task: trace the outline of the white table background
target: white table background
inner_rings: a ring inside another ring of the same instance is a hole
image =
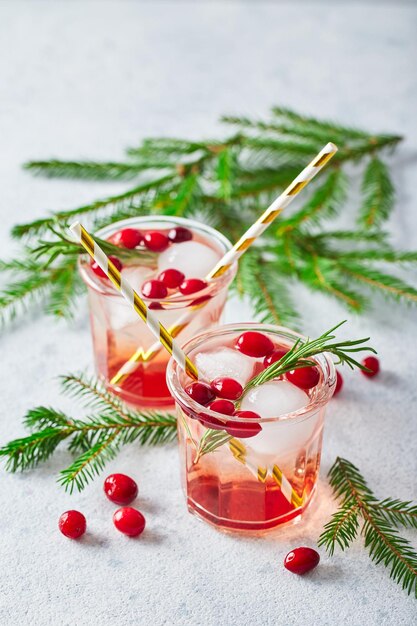
[[[47,210],[70,208],[120,189],[125,185],[39,180],[22,171],[21,163],[30,158],[122,158],[124,148],[149,135],[208,136],[222,132],[217,120],[221,113],[263,115],[274,102],[369,129],[403,134],[407,137],[393,163],[399,203],[389,225],[395,244],[417,249],[416,174],[417,125],[416,32],[417,10],[411,6],[342,3],[330,4],[146,2],[10,2],[0,2],[0,78],[1,196],[0,257],[12,256],[17,247],[7,235],[12,224],[43,216]],[[371,334],[382,363],[382,374],[373,381],[347,371],[344,392],[329,408],[319,502],[306,523],[264,538],[251,540],[222,535],[187,514],[180,487],[175,446],[150,450],[131,446],[107,470],[124,471],[138,479],[141,488],[138,506],[147,516],[147,532],[137,540],[129,540],[112,529],[113,506],[101,495],[101,477],[80,495],[70,496],[55,484],[54,475],[71,460],[64,450],[36,472],[16,476],[0,475],[0,624],[6,625],[162,624],[221,625],[363,624],[408,625],[415,623],[415,602],[390,580],[384,568],[373,565],[358,541],[347,553],[323,558],[320,567],[303,579],[284,571],[282,561],[288,550],[298,545],[314,546],[323,524],[335,507],[324,477],[336,455],[344,455],[359,466],[378,495],[416,499],[416,310],[389,306],[378,300],[371,315],[351,319],[345,335]],[[27,409],[41,403],[77,412],[76,405],[60,398],[55,375],[91,367],[91,351],[85,307],[71,326],[38,316],[1,333],[0,442],[22,435],[21,419]],[[313,335],[346,316],[341,307],[300,288],[297,294],[304,311],[304,329]],[[55,528],[61,511],[76,507],[87,515],[89,533],[82,542],[69,542]],[[250,311],[228,304],[227,320],[248,319]],[[417,545],[416,533],[405,533]]]

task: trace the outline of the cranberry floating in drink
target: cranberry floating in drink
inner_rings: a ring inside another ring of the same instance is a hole
[[[112,259],[125,277],[163,324],[182,344],[203,330],[215,327],[219,322],[227,295],[227,290],[236,270],[236,264],[218,278],[207,280],[207,276],[231,246],[228,240],[212,228],[190,220],[166,217],[147,217],[126,220],[112,225],[97,233],[98,237],[120,247],[120,256],[113,254]],[[166,385],[166,367],[169,357],[121,295],[115,289],[98,265],[83,257],[80,266],[81,274],[88,287],[91,324],[96,368],[110,390],[132,405],[153,408],[171,407],[173,402]]]

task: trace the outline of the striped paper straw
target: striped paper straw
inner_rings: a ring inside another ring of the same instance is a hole
[[[233,247],[228,251],[207,276],[206,280],[216,278],[224,274],[241,256],[292,201],[298,194],[320,171],[334,155],[337,151],[337,146],[329,142],[309,164],[265,211],[260,217],[246,232]],[[161,344],[157,342],[146,351],[140,347],[119,370],[109,382],[114,385],[120,383],[136,370],[140,363],[148,360],[160,350]],[[168,330],[173,337],[177,336],[193,317],[194,312],[188,312],[177,320],[178,322]],[[198,308],[205,307],[208,301],[201,304]]]
[[[198,372],[195,366],[185,354],[164,326],[159,322],[157,318],[148,308],[144,302],[107,256],[101,248],[81,224],[78,221],[69,228],[79,242],[98,265],[131,306],[147,325],[149,329],[175,360],[181,369],[194,379],[198,379]]]
[[[252,226],[248,229],[231,250],[228,251],[211,272],[211,277],[215,278],[220,276],[226,272],[254,242],[278,216],[293,200],[298,194],[321,170],[334,155],[337,151],[337,147],[333,143],[329,142],[319,153],[266,210]]]
[[[237,460],[248,468],[248,469],[260,482],[265,483],[269,475],[274,479],[286,500],[296,508],[300,507],[303,503],[303,498],[299,496],[283,473],[279,467],[275,464],[270,468],[257,465],[247,459],[247,451],[245,445],[239,440],[234,438],[229,441],[229,448],[233,455]]]

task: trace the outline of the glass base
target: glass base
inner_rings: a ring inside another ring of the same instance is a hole
[[[316,494],[316,487],[315,485],[308,498],[302,506],[280,515],[261,520],[239,519],[234,519],[215,514],[190,497],[187,497],[187,507],[189,512],[197,517],[201,520],[213,526],[220,531],[228,533],[246,534],[252,536],[261,535],[272,532],[287,526],[296,524],[301,521],[304,514],[311,504]]]

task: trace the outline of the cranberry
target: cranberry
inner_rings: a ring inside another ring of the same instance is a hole
[[[316,567],[320,560],[320,556],[317,551],[308,547],[300,547],[293,550],[287,554],[284,561],[284,565],[286,569],[298,575],[302,575]]]
[[[241,396],[243,392],[243,388],[241,384],[237,381],[231,378],[224,377],[214,379],[211,383],[211,387],[215,392],[217,396],[231,400],[237,400]]]
[[[238,338],[236,346],[243,354],[256,358],[263,357],[271,353],[274,349],[274,345],[270,338],[263,334],[255,331],[247,331]]]
[[[288,353],[287,349],[281,348],[283,349],[277,349],[267,356],[265,358],[263,362],[265,368],[280,360],[280,359]]]
[[[125,505],[130,503],[137,497],[138,491],[137,483],[130,477],[124,474],[116,473],[108,476],[104,482],[104,491],[108,499],[113,502],[120,505]]]
[[[158,278],[167,288],[174,289],[179,287],[184,280],[185,276],[183,273],[176,269],[167,269],[159,274]]]
[[[65,512],[60,516],[59,521],[59,529],[63,535],[67,537],[72,539],[76,539],[80,537],[85,533],[86,529],[86,519],[84,515],[78,511],[74,510],[70,510]]]
[[[371,378],[378,374],[380,367],[379,361],[376,357],[372,356],[368,356],[370,357],[367,357],[362,360],[362,364],[370,370],[369,372],[362,370],[361,370],[364,375]]]
[[[343,378],[339,371],[337,369],[336,371],[336,384],[335,386],[334,395],[338,394],[342,389],[343,385]]]
[[[126,228],[119,231],[113,235],[112,240],[114,244],[128,249],[133,249],[140,245],[144,240],[143,234],[139,230],[132,228]]]
[[[296,386],[304,390],[310,389],[316,386],[320,379],[320,373],[317,367],[313,366],[296,369],[286,373],[287,380]]]
[[[146,522],[144,516],[137,509],[130,507],[123,507],[117,510],[116,510],[113,516],[113,523],[117,530],[126,535],[132,537],[140,535],[144,530]]]
[[[216,430],[225,430],[226,425],[224,421],[218,419],[211,416],[201,414],[198,418],[198,421],[204,426],[211,429]]]
[[[219,399],[212,402],[208,405],[208,408],[213,411],[230,416],[234,414],[235,408],[234,403],[229,400],[223,399]]]
[[[237,410],[234,415],[245,419],[261,419],[261,416],[255,412],[248,410]]]
[[[148,309],[155,310],[163,310],[164,307],[158,302],[152,302],[148,304]]]
[[[207,384],[200,382],[195,382],[188,385],[185,389],[186,392],[193,400],[202,405],[206,405],[214,399],[215,395],[212,389]]]
[[[174,228],[169,231],[168,236],[169,240],[174,243],[179,243],[191,240],[193,236],[191,231],[184,227],[179,226]]]
[[[190,278],[192,279],[187,279],[182,282],[179,287],[180,292],[184,295],[189,295],[197,292],[207,287],[207,283],[203,280],[195,278]]]
[[[145,297],[162,299],[167,296],[167,289],[165,285],[161,281],[157,280],[150,280],[145,282],[142,286],[142,293]]]
[[[144,238],[144,242],[146,247],[150,250],[156,252],[161,252],[165,250],[169,245],[169,241],[168,237],[164,234],[160,232],[156,231],[152,231],[147,233]]]
[[[260,419],[260,417],[257,413],[250,411],[240,411],[236,411],[234,415],[249,421],[241,422],[233,420],[228,420],[226,423],[225,428],[230,435],[241,438],[248,438],[257,435],[262,429],[261,425],[257,422],[250,423],[252,419]]]
[[[102,278],[108,278],[107,276],[97,263],[95,261],[91,263],[91,268],[96,275]],[[123,266],[122,262],[116,257],[114,256],[108,256],[109,260],[113,263],[118,270],[121,271]]]
[[[191,307],[199,306],[200,305],[205,302],[206,302],[211,299],[212,296],[208,294],[204,296],[202,296],[193,301],[188,305]]]

